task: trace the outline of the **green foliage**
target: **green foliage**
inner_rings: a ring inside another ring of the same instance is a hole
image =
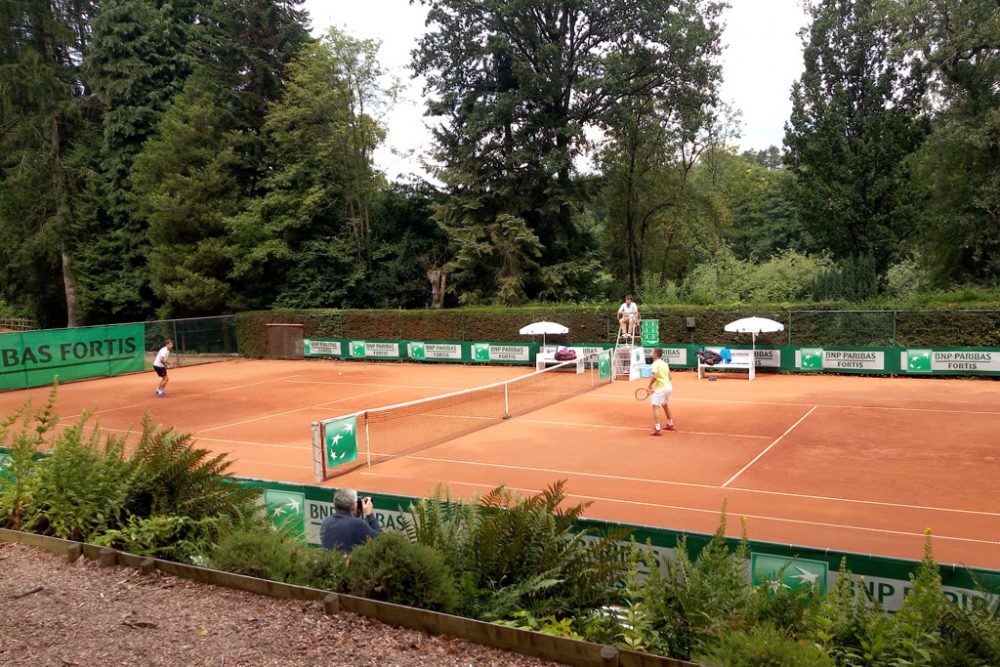
[[[28,495],[33,502],[25,508],[24,526],[27,530],[71,540],[86,540],[119,524],[124,517],[123,512],[128,496],[128,467],[123,457],[124,437],[108,436],[103,439],[99,430],[94,427],[89,436],[84,434],[88,417],[85,413],[77,423],[52,437],[52,448],[48,455],[36,461],[32,472],[27,479]]]
[[[357,547],[352,551],[346,576],[345,589],[354,594],[385,601],[437,611],[450,612],[459,606],[460,598],[452,571],[442,553],[427,545],[410,542],[406,535],[399,532],[388,532]]]
[[[540,618],[534,617],[530,612],[522,610],[512,613],[510,619],[496,622],[500,625],[525,629],[565,638],[576,639],[583,639],[573,628],[573,620],[569,618],[560,619],[550,615]]]
[[[612,132],[617,126],[609,111],[618,101],[653,98],[662,119],[669,119],[669,129],[676,132],[692,129],[673,119],[711,97],[719,75],[712,61],[720,46],[719,4],[682,0],[673,11],[665,12],[659,3],[646,0],[589,0],[577,3],[557,3],[541,11],[535,3],[481,3],[474,0],[430,0],[426,30],[414,52],[413,70],[427,79],[429,113],[442,119],[435,131],[435,156],[442,165],[434,175],[444,183],[450,197],[440,205],[437,218],[448,230],[456,263],[455,293],[467,303],[520,303],[540,296],[547,287],[542,269],[553,266],[563,282],[557,290],[586,293],[588,275],[569,264],[594,248],[573,218],[585,199],[574,177],[574,160],[588,148],[584,128],[599,123]],[[692,127],[695,114],[683,114]]]
[[[796,641],[771,625],[759,625],[746,632],[740,631],[725,632],[718,641],[695,655],[695,660],[721,667],[800,667],[806,665],[810,667],[834,667],[837,663],[816,646],[802,641]]]
[[[190,540],[191,535],[202,534],[213,528],[215,522],[211,519],[202,519],[199,525],[188,517],[177,515],[153,515],[146,517],[130,515],[116,528],[111,528],[93,535],[88,541],[96,545],[114,548],[133,554],[182,562],[190,561],[203,545]]]
[[[920,113],[928,74],[919,61],[894,58],[890,50],[899,37],[877,11],[878,0],[823,0],[809,5],[812,18],[804,48],[805,70],[792,89],[793,110],[786,126],[786,162],[796,178],[795,197],[803,223],[836,259],[862,254],[874,257],[877,271],[882,274],[897,253],[901,242],[919,226],[921,190],[910,180],[906,157],[919,147],[927,132],[927,123]]]
[[[931,296],[931,277],[929,272],[923,264],[922,257],[915,253],[889,267],[885,275],[885,296],[898,301],[907,301]]]
[[[924,556],[915,574],[911,574],[911,587],[900,608],[893,618],[894,634],[890,653],[901,664],[931,667],[941,664],[940,646],[941,642],[940,631],[946,607],[950,604],[944,596],[939,569],[933,559],[930,534],[928,529],[925,540]]]
[[[140,439],[129,459],[131,469],[129,511],[140,516],[168,514],[178,514],[198,522],[204,518],[238,516],[245,504],[253,499],[255,491],[247,487],[230,482],[228,470],[233,463],[223,454],[212,455],[208,449],[194,447],[191,434],[181,434],[172,429],[155,426],[148,415],[144,421]]]
[[[85,540],[132,549],[138,553],[189,559],[215,538],[221,526],[242,517],[255,492],[248,487],[229,482],[227,471],[230,464],[223,455],[209,457],[207,450],[192,447],[191,436],[153,426],[149,417],[144,421],[142,433],[132,453],[125,454],[125,436],[105,436],[85,413],[77,423],[55,433],[58,417],[53,410],[56,387],[44,407],[33,411],[28,403],[0,423],[0,446],[11,445],[10,472],[16,480],[0,487],[0,525],[75,540]],[[45,456],[37,456],[40,449],[47,449]]]
[[[55,383],[44,406],[37,411],[32,410],[30,400],[0,421],[0,446],[9,450],[5,473],[14,479],[12,483],[8,477],[0,477],[0,481],[4,482],[0,487],[0,526],[21,530],[25,524],[29,510],[35,502],[33,494],[34,487],[35,461],[38,449],[45,441],[46,434],[55,428],[59,420],[54,411],[55,400],[58,384]]]
[[[239,155],[240,135],[234,128],[235,119],[220,101],[209,70],[200,69],[193,74],[165,112],[157,127],[157,136],[149,140],[135,159],[132,179],[138,209],[149,229],[151,285],[162,304],[160,311],[161,316],[185,316],[212,315],[228,312],[240,303],[227,279],[232,266],[228,251],[226,220],[239,209]]]
[[[813,298],[819,301],[830,301],[841,300],[853,303],[863,303],[876,296],[879,290],[879,280],[874,255],[858,255],[842,260],[836,268],[830,268],[821,272],[815,276],[812,291]]]
[[[918,238],[938,284],[973,281],[983,284],[995,283],[1000,273],[1000,232],[995,223],[1000,205],[1000,151],[996,149],[1000,135],[1000,90],[995,86],[1000,70],[1000,13],[992,0],[905,0],[886,4],[889,22],[898,27],[905,39],[899,51],[915,61],[922,60],[934,74],[932,134],[910,161],[920,184],[928,190],[927,216]]]
[[[252,303],[261,306],[337,306],[365,300],[355,294],[367,274],[373,250],[371,210],[373,198],[381,183],[372,163],[372,153],[384,139],[385,131],[372,116],[390,103],[395,91],[378,86],[382,71],[376,59],[378,44],[352,38],[333,28],[320,43],[306,45],[288,67],[288,78],[282,98],[270,104],[264,123],[269,168],[260,183],[259,195],[230,221],[232,235],[239,247],[234,253],[234,277],[257,285]]]
[[[739,260],[730,249],[724,249],[693,269],[684,283],[684,290],[691,302],[703,304],[748,303],[774,303],[802,301],[815,291],[815,281],[830,271],[832,264],[825,256],[813,257],[790,250],[779,252],[768,260],[758,263],[748,260]]]
[[[225,532],[216,544],[211,547],[205,556],[206,562],[212,567],[226,571],[275,581],[336,591],[342,588],[347,567],[344,556],[338,551],[312,548],[305,545],[301,537],[280,529],[276,529],[258,513],[254,513]]]
[[[822,648],[841,665],[883,665],[888,658],[888,650],[892,628],[891,619],[870,600],[864,587],[864,578],[854,578],[842,562],[834,588],[825,595],[814,608],[803,626],[802,636]]]
[[[462,215],[455,215],[449,208],[439,209],[438,220],[451,239],[454,257],[447,266],[452,278],[452,288],[459,296],[459,302],[464,305],[476,305],[490,302],[505,305],[518,305],[526,300],[525,282],[539,267],[537,260],[541,255],[543,246],[536,235],[532,232],[523,218],[514,215],[500,214],[488,221],[464,211]],[[484,283],[483,277],[488,276],[489,280]]]
[[[586,504],[561,509],[565,499],[564,482],[558,482],[536,496],[521,498],[503,487],[498,487],[478,500],[475,506],[460,506],[437,497],[423,500],[413,507],[405,524],[408,535],[445,553],[462,585],[465,613],[488,620],[507,618],[517,610],[527,610],[536,618],[552,615],[562,617],[614,601],[627,566],[625,552],[617,543],[620,536],[570,532]]]
[[[692,559],[685,536],[680,539],[674,550],[674,557],[659,562],[650,551],[637,559],[633,558],[631,573],[623,592],[627,623],[621,623],[617,633],[617,642],[624,647],[641,647],[659,654],[684,659],[713,645],[731,629],[743,626],[746,621],[753,593],[746,583],[745,562],[749,554],[745,536],[732,551],[727,545],[724,532],[726,520],[724,507],[719,527],[709,542]]]

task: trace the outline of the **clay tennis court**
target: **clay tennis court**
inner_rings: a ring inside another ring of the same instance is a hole
[[[326,482],[375,492],[421,496],[447,484],[454,498],[483,492],[500,484],[531,493],[563,478],[573,501],[592,501],[587,517],[682,530],[713,532],[724,500],[728,502],[729,534],[739,535],[740,516],[745,516],[750,539],[919,560],[927,527],[932,531],[937,561],[1000,570],[1000,383],[990,380],[781,375],[760,375],[750,383],[744,374],[720,375],[718,382],[699,381],[693,371],[675,371],[672,406],[678,431],[650,437],[650,406],[632,397],[640,382],[619,382],[401,458],[358,469]],[[83,409],[90,409],[102,428],[117,432],[138,428],[147,410],[156,421],[193,434],[200,446],[231,455],[236,475],[299,483],[313,483],[310,425],[313,421],[496,382],[527,373],[525,368],[333,361],[236,361],[171,369],[168,399],[153,396],[156,380],[152,372],[69,384],[59,387],[57,409],[64,425],[76,422]],[[0,393],[0,415],[6,415],[30,397],[36,404],[44,401],[48,388]]]

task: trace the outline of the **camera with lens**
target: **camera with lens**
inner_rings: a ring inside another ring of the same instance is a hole
[[[366,499],[370,501],[370,497],[358,497],[357,502],[357,511],[359,516],[363,516],[363,506]]]

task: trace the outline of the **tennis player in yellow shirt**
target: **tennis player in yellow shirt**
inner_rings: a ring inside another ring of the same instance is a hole
[[[652,354],[654,360],[651,367],[651,378],[648,390],[652,391],[651,402],[653,413],[654,429],[650,435],[661,436],[661,428],[658,407],[662,406],[666,419],[666,430],[674,431],[675,429],[669,405],[669,399],[672,392],[672,386],[669,366],[662,358],[662,349],[656,347]]]

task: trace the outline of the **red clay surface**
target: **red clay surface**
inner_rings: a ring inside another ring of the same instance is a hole
[[[411,455],[353,471],[325,482],[375,492],[422,496],[444,483],[455,497],[481,493],[501,484],[530,494],[564,478],[572,501],[591,501],[588,517],[682,530],[713,532],[724,500],[728,502],[729,532],[736,535],[743,515],[751,539],[911,559],[921,558],[925,528],[932,530],[937,561],[1000,570],[1000,383],[993,380],[764,375],[749,383],[744,374],[720,375],[718,382],[699,381],[693,372],[675,371],[671,403],[678,431],[651,438],[651,409],[632,396],[639,383],[620,382]],[[115,432],[138,429],[146,410],[159,422],[193,434],[200,446],[231,455],[235,475],[313,484],[310,425],[313,421],[499,381],[526,373],[524,368],[319,361],[238,361],[171,369],[167,399],[153,397],[156,379],[152,372],[69,384],[59,388],[57,406],[63,424],[75,423],[84,409],[90,409],[103,429]],[[0,393],[0,416],[27,400],[44,401],[48,388]]]

